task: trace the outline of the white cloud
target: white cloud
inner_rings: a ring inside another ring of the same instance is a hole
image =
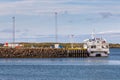
[[[99,32],[98,34],[109,37],[109,41],[111,37],[112,40],[112,38],[115,39],[120,37],[120,31],[108,31],[104,32]]]
[[[97,34],[120,34],[120,31],[114,30],[115,31],[112,30],[110,31],[100,32]]]
[[[55,12],[64,13],[66,10],[69,13],[73,14],[88,13],[94,13],[103,12],[107,10],[107,11],[115,13],[120,13],[120,11],[118,10],[120,7],[120,6],[116,5],[118,6],[114,6],[108,5],[104,6],[104,7],[100,5],[99,6],[93,5],[88,5],[88,3],[97,2],[95,1],[99,2],[98,1],[100,2],[100,0],[92,0],[91,2],[87,0],[83,1],[74,0],[76,1],[70,0],[21,0],[23,1],[9,2],[0,3],[0,15],[18,14],[27,15],[38,15],[43,14],[47,13],[46,14]],[[80,2],[78,3],[83,2],[87,2],[87,3],[83,5],[78,5],[70,4],[67,2],[77,2],[75,3]],[[67,3],[69,4],[64,4]]]

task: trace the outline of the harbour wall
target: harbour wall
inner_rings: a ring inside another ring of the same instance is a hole
[[[76,57],[89,57],[89,55],[86,49],[73,49],[75,48],[71,49],[67,49],[63,48],[62,49],[50,48],[0,48],[0,58],[61,58]]]

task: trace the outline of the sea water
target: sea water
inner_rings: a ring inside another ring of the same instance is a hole
[[[110,49],[110,53],[109,57],[98,57],[80,58],[43,58],[45,59],[37,58],[1,58],[0,61],[0,80],[120,80],[120,49],[116,48],[112,49]]]

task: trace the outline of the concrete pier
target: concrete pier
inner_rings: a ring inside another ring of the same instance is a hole
[[[69,54],[69,57],[88,57],[89,55],[86,49],[78,49],[74,48],[72,49],[67,49],[67,54]]]
[[[0,48],[0,58],[61,58],[76,57],[89,57],[89,55],[87,51],[88,50],[82,49],[67,49],[61,48],[63,49],[48,48]]]

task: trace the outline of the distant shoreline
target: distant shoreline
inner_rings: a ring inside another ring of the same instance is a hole
[[[111,43],[109,44],[110,48],[120,48],[120,44],[115,44]]]
[[[50,47],[52,45],[57,44],[55,43],[23,43],[25,47],[31,47],[31,45],[35,47]],[[70,48],[71,47],[71,43],[58,43],[59,44],[65,48]],[[120,44],[118,44],[110,43],[109,46],[111,48],[120,48]],[[83,47],[83,43],[73,43],[74,48],[78,47],[82,48]]]
[[[71,48],[71,43],[54,43],[50,42],[38,43],[32,43],[22,42],[18,42],[18,44],[20,44],[25,45],[23,46],[28,48],[29,46],[29,48],[32,47],[37,47],[42,48],[40,47],[45,48],[47,47],[47,48],[55,44],[60,44],[60,45],[64,47],[62,48]],[[83,48],[83,43],[73,43],[73,47],[76,48]],[[120,44],[118,44],[110,43],[109,46],[111,48],[120,48]],[[3,47],[4,44],[1,44],[0,47]]]

